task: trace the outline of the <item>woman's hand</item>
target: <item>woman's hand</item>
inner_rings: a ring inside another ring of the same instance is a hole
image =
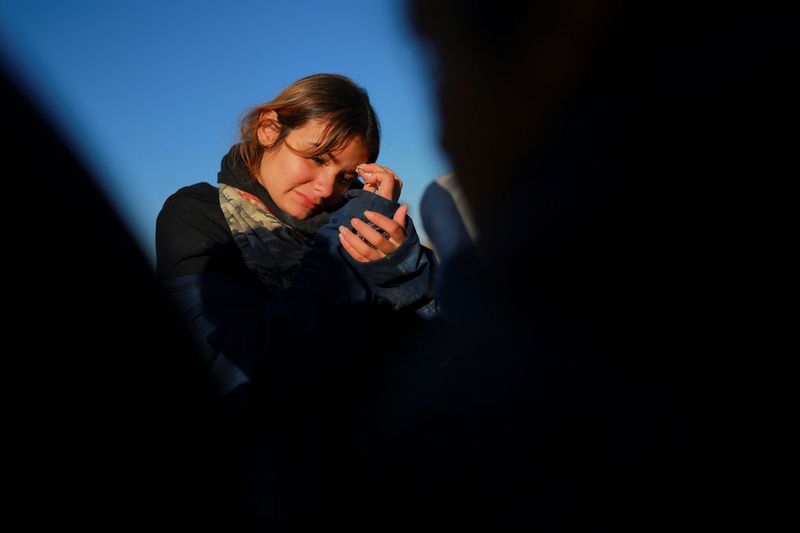
[[[405,228],[408,205],[404,204],[399,207],[391,219],[377,212],[365,211],[364,215],[370,222],[378,227],[382,231],[378,231],[360,219],[354,218],[350,221],[357,234],[340,225],[340,241],[345,250],[356,260],[360,262],[374,261],[385,257],[400,247],[406,236]],[[357,165],[356,171],[363,179],[365,184],[363,190],[376,194],[394,202],[398,201],[402,188],[402,181],[390,168],[371,163]]]
[[[401,179],[389,168],[372,163],[358,165],[355,170],[363,179],[365,184],[363,190],[377,194],[387,199],[395,202],[399,199],[403,184]]]
[[[339,232],[340,241],[345,250],[358,262],[365,262],[377,260],[385,257],[400,247],[406,236],[405,228],[408,205],[403,203],[397,210],[391,219],[379,213],[371,211],[365,211],[365,217],[383,231],[384,235],[362,220],[355,218],[351,219],[351,223],[358,235],[343,226],[339,227]]]

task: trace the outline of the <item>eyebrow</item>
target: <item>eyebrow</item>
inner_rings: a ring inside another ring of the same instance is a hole
[[[332,154],[333,153],[329,151],[322,154],[320,155],[325,155],[330,158],[333,162],[338,162],[337,158]],[[318,147],[322,144],[317,142],[306,141],[305,144],[310,145],[316,147]]]
[[[308,145],[315,147],[319,147],[322,143],[309,141],[304,141],[303,144]],[[326,155],[332,158],[333,159],[332,154],[331,156],[330,152],[326,152],[323,154],[319,154],[322,155]]]
[[[339,163],[338,159],[330,152],[326,152],[324,155],[328,156],[334,163]],[[306,144],[317,147],[321,144],[317,142],[305,141],[304,144]],[[352,170],[342,170],[348,174],[353,174],[357,175],[354,167]]]

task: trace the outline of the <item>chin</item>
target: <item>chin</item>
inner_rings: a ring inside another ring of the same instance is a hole
[[[312,217],[320,211],[313,211],[303,208],[299,208],[301,209],[297,209],[290,211],[285,211],[290,215],[295,218],[299,220],[304,220],[308,219]]]

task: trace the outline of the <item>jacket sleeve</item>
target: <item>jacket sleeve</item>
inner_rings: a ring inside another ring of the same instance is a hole
[[[363,263],[354,260],[347,252],[340,248],[341,254],[367,286],[373,303],[386,304],[397,310],[413,308],[417,310],[418,314],[426,318],[434,318],[439,312],[432,293],[432,289],[437,266],[437,262],[433,251],[421,245],[412,218],[406,217],[406,238],[400,247],[387,257],[374,261]],[[391,218],[399,207],[397,203],[365,191],[358,190],[347,193],[350,201],[332,215],[329,227],[337,232],[340,224],[353,230],[350,222],[352,218],[359,218],[369,223],[364,216],[364,211],[369,210],[378,212]]]
[[[316,233],[314,247],[306,253],[290,287],[275,294],[269,293],[247,276],[238,272],[208,271],[165,279],[163,283],[197,343],[197,348],[220,394],[225,395],[254,380],[266,382],[264,387],[278,394],[287,387],[303,387],[302,382],[315,379],[340,363],[339,359],[346,350],[328,348],[349,342],[346,334],[365,318],[375,314],[375,304],[395,310],[402,310],[425,299],[425,284],[434,265],[420,248],[416,237],[390,256],[381,268],[363,269],[342,249],[338,236],[338,226],[369,209],[378,210],[370,192],[368,196],[357,194],[338,211],[332,214],[331,221]],[[159,216],[157,231],[161,236],[175,232],[180,234],[184,218]],[[415,263],[419,272],[410,271]]]

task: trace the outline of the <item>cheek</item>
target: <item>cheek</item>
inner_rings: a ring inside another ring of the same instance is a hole
[[[282,179],[285,184],[289,187],[299,186],[312,181],[313,177],[312,173],[305,161],[305,160],[294,158],[292,158],[285,161],[281,168],[283,174]]]

